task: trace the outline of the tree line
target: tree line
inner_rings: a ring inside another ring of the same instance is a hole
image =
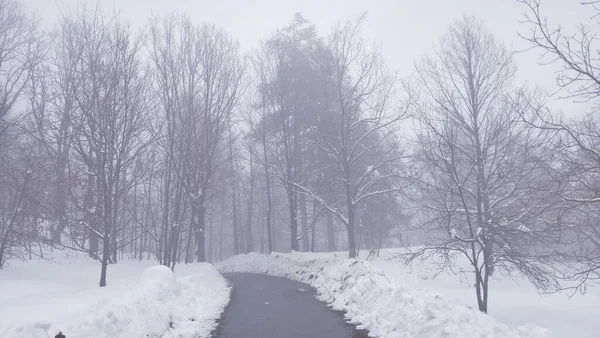
[[[476,18],[463,17],[436,43],[434,52],[416,61],[413,74],[401,80],[385,63],[378,43],[363,38],[362,29],[366,16],[338,23],[324,36],[301,13],[245,54],[234,37],[216,25],[194,22],[184,14],[151,17],[140,30],[118,16],[83,6],[61,15],[53,29],[42,29],[37,19],[17,0],[0,1],[0,268],[10,259],[45,256],[47,247],[85,252],[101,265],[100,287],[107,285],[107,267],[121,259],[154,259],[173,269],[180,263],[215,261],[238,253],[284,251],[345,251],[355,259],[363,248],[373,257],[384,247],[407,247],[401,257],[406,264],[433,258],[442,270],[456,268],[459,261],[468,261],[480,310],[487,313],[490,276],[520,272],[541,290],[584,289],[587,282],[599,281],[600,262],[600,162],[597,99],[600,92],[600,64],[594,27],[583,25],[571,36],[547,23],[539,0],[520,0],[526,16],[522,38],[541,54],[540,60],[561,66],[555,78],[561,95],[582,103],[574,106],[587,115],[571,120],[550,109],[546,93],[520,85],[513,55]],[[597,2],[583,4],[598,13]]]

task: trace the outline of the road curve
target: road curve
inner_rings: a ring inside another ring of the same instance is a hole
[[[351,338],[363,338],[368,337],[366,331],[358,330],[352,325],[345,322],[341,313],[333,311],[314,297],[315,292],[309,285],[282,278],[256,274],[241,273],[224,274],[232,286],[231,299],[220,320],[219,326],[212,336],[222,338]]]

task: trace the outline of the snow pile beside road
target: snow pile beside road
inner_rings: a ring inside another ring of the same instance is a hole
[[[151,337],[158,337],[169,329],[172,309],[167,305],[172,298],[178,298],[181,292],[174,275],[168,267],[162,266],[151,266],[144,271],[138,283],[131,290],[119,297],[111,299],[105,303],[99,303],[95,309],[91,309],[89,315],[85,317],[83,321],[63,330],[68,337],[132,337],[147,334]]]
[[[192,275],[178,278],[170,269],[164,266],[152,266],[145,269],[140,279],[124,292],[100,301],[94,307],[88,308],[83,316],[61,327],[47,323],[37,322],[8,328],[1,336],[18,338],[33,337],[52,337],[60,330],[69,338],[77,338],[94,337],[98,338],[139,337],[209,337],[211,332],[216,326],[216,322],[229,300],[230,290],[225,280],[211,264],[203,263],[185,268],[195,270]]]
[[[273,254],[269,256],[256,254],[237,255],[216,265],[220,272],[239,272],[262,273],[291,279],[309,284],[317,290],[320,299],[336,310],[344,311],[351,323],[369,331],[371,336],[395,338],[430,337],[456,337],[517,338],[550,337],[550,331],[531,324],[513,328],[498,322],[492,317],[482,313],[455,300],[447,299],[440,295],[406,288],[393,283],[380,271],[370,268],[369,262],[356,260],[347,260],[328,258],[311,259],[304,257],[299,252],[290,254]]]
[[[171,299],[170,306],[172,309],[172,317],[173,327],[161,338],[192,337],[210,337],[211,332],[217,327],[217,320],[229,302],[230,296],[230,290],[227,280],[221,276],[215,267],[208,263],[197,263],[190,265],[180,265],[176,267],[176,271],[181,270],[185,271],[192,270],[200,270],[186,277],[179,278],[179,288],[180,292],[176,298]]]

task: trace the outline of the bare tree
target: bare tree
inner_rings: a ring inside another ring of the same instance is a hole
[[[395,75],[387,69],[381,57],[379,48],[361,39],[361,28],[365,16],[361,16],[355,21],[336,26],[328,38],[321,62],[321,71],[325,78],[323,90],[325,90],[328,110],[319,115],[317,126],[320,136],[313,142],[319,151],[327,155],[334,170],[333,177],[328,177],[340,192],[340,199],[329,202],[315,190],[304,186],[296,185],[302,194],[316,200],[344,224],[347,231],[349,258],[356,258],[357,250],[355,238],[355,231],[359,206],[363,201],[378,195],[396,193],[400,188],[398,179],[403,177],[403,168],[401,164],[405,151],[397,134],[399,123],[406,115],[406,106],[398,110],[392,104],[394,92]]]
[[[154,71],[154,90],[159,100],[162,114],[158,124],[164,128],[157,128],[157,136],[164,156],[162,168],[161,191],[161,225],[159,238],[159,259],[163,265],[174,267],[179,249],[180,238],[185,224],[189,219],[186,215],[186,205],[184,195],[184,159],[190,146],[189,133],[190,124],[186,123],[190,109],[194,109],[193,93],[198,90],[196,71],[199,62],[194,49],[194,44],[196,32],[190,21],[186,19],[171,16],[163,19],[154,18],[150,25],[149,51]],[[186,258],[190,250],[185,246]]]
[[[238,44],[225,31],[212,25],[203,25],[198,46],[202,51],[200,75],[201,79],[200,116],[195,120],[201,123],[196,133],[195,148],[187,171],[193,173],[193,179],[187,183],[188,192],[191,192],[193,201],[191,208],[191,220],[195,228],[196,240],[196,255],[197,261],[205,261],[204,226],[205,201],[216,185],[222,182],[223,170],[229,162],[227,156],[223,156],[226,152],[228,144],[225,132],[242,92],[243,67]],[[197,206],[197,217],[194,217],[194,210]]]
[[[206,202],[215,186],[223,181],[224,170],[229,164],[227,153],[228,140],[226,132],[241,92],[242,74],[242,63],[238,44],[224,31],[212,25],[194,26],[188,17],[171,16],[160,22],[156,20],[151,24],[151,43],[149,48],[154,68],[157,89],[166,121],[165,157],[167,171],[165,178],[163,220],[164,238],[171,237],[165,243],[166,252],[172,252],[166,262],[174,264],[183,217],[181,196],[176,193],[175,214],[171,216],[171,179],[185,192],[189,207],[189,224],[185,251],[189,253],[192,242],[196,246],[192,251],[197,261],[205,261],[205,224]]]
[[[68,212],[68,189],[71,178],[68,171],[69,157],[71,151],[72,133],[71,122],[76,108],[75,97],[77,84],[76,68],[81,59],[81,50],[73,46],[77,43],[75,28],[67,17],[60,17],[58,26],[49,35],[50,41],[47,61],[36,68],[36,74],[30,82],[29,94],[31,123],[28,127],[29,133],[37,140],[52,163],[52,172],[53,196],[51,206],[52,210],[50,226],[50,241],[56,244],[61,244],[61,234],[67,226],[70,216]]]
[[[93,177],[94,185],[88,187],[89,198],[93,198],[92,208],[96,224],[80,223],[94,236],[101,239],[102,246],[94,255],[101,263],[100,286],[106,286],[106,274],[108,264],[115,261],[117,248],[123,245],[128,235],[119,232],[118,220],[121,210],[120,203],[125,193],[133,186],[130,175],[136,159],[143,151],[150,141],[145,129],[147,79],[142,65],[140,52],[141,42],[128,25],[121,22],[116,18],[105,17],[99,10],[89,11],[83,9],[67,23],[74,26],[75,33],[72,53],[81,52],[81,58],[77,65],[77,89],[75,96],[78,112],[73,118],[73,129],[75,136],[73,147],[80,164],[78,170]]]
[[[568,231],[566,238],[576,242],[567,245],[563,253],[569,257],[562,274],[565,279],[578,281],[575,288],[579,289],[587,282],[600,281],[600,228],[597,221],[600,204],[600,188],[596,182],[600,164],[600,153],[597,149],[600,144],[600,122],[597,115],[599,105],[598,98],[600,94],[600,42],[597,29],[594,25],[580,24],[572,34],[566,28],[559,26],[553,27],[543,15],[541,0],[519,0],[527,9],[524,22],[531,30],[526,34],[519,35],[539,51],[541,64],[553,64],[559,67],[556,73],[556,83],[560,90],[556,95],[581,103],[576,108],[584,110],[591,109],[582,119],[572,120],[552,116],[546,109],[538,109],[537,121],[525,120],[532,125],[543,130],[560,132],[562,139],[558,144],[562,165],[557,169],[558,173],[557,180],[563,185],[560,193],[567,203],[566,207],[571,211],[569,217],[565,217]],[[580,4],[590,9],[590,22],[597,24],[600,19],[600,9],[597,1],[587,1]]]
[[[9,0],[0,2],[0,77],[2,81],[0,87],[0,119],[4,119],[21,96],[35,68],[43,60],[43,48],[38,31],[38,22],[26,13],[21,3],[17,1]],[[6,126],[2,125],[0,129],[0,135]]]
[[[229,168],[231,172],[231,178],[230,176],[232,203],[231,207],[232,211],[232,233],[233,251],[234,255],[241,253],[241,248],[239,232],[239,216],[238,212],[239,190],[238,174],[236,156],[237,155],[234,151],[234,139],[232,135],[232,128],[231,123],[228,127],[228,133],[229,141],[228,148],[230,165]]]
[[[38,24],[35,19],[26,13],[20,2],[8,0],[0,2],[0,268],[5,260],[17,253],[12,249],[21,247],[32,238],[24,235],[25,218],[28,212],[25,205],[29,204],[32,195],[27,191],[30,186],[33,169],[27,158],[30,154],[22,154],[25,140],[19,126],[25,111],[14,111],[18,101],[23,100],[27,86],[31,83],[36,69],[43,60],[44,45],[38,30]]]
[[[457,260],[466,260],[473,270],[479,311],[488,312],[490,275],[499,267],[503,272],[517,270],[529,278],[533,284],[542,289],[552,288],[557,284],[551,272],[553,252],[558,235],[552,226],[556,204],[561,202],[554,197],[552,180],[545,165],[551,155],[548,146],[551,135],[530,127],[521,121],[520,115],[531,114],[526,103],[516,99],[511,99],[515,69],[511,54],[492,37],[476,19],[466,17],[455,23],[436,49],[435,58],[425,58],[417,64],[416,74],[418,87],[424,95],[414,109],[419,125],[418,140],[418,158],[422,174],[419,183],[422,195],[418,205],[429,213],[424,224],[418,224],[429,235],[429,244],[407,256],[409,261],[419,257],[437,257],[441,269],[452,268]]]

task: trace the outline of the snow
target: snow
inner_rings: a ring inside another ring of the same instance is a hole
[[[571,337],[596,338],[599,327],[597,317],[600,312],[600,287],[589,287],[585,295],[577,294],[570,298],[565,294],[539,295],[527,281],[517,277],[509,278],[495,275],[491,281],[490,316],[477,312],[472,277],[465,262],[458,262],[454,273],[438,273],[431,261],[420,262],[411,269],[404,267],[394,258],[402,249],[385,249],[380,256],[370,261],[345,259],[347,253],[302,253],[262,255],[252,254],[233,257],[215,265],[222,272],[253,272],[285,277],[309,284],[318,291],[318,298],[337,310],[344,311],[349,321],[367,329],[373,337]],[[99,263],[84,257],[65,257],[65,252],[56,251],[52,254],[55,262],[36,260],[24,263],[12,261],[0,272],[0,337],[23,338],[48,338],[61,331],[68,337],[208,337],[229,299],[230,291],[225,280],[211,264],[176,265],[175,273],[150,261],[122,261],[108,267],[108,287],[98,288]]]
[[[600,312],[600,287],[589,286],[585,294],[558,293],[540,295],[532,284],[527,280],[518,276],[507,277],[500,274],[495,274],[490,282],[489,313],[499,321],[513,327],[532,323],[548,329],[552,332],[552,337],[559,338],[565,337],[596,338],[600,326],[597,319]],[[395,282],[409,287],[442,294],[446,297],[455,299],[476,309],[477,305],[474,287],[474,277],[467,261],[458,261],[453,272],[444,272],[438,275],[438,271],[431,260],[415,264],[412,269],[404,267],[393,257],[404,250],[396,249],[381,250],[381,257],[371,262],[372,268],[385,272],[386,276]]]
[[[435,279],[431,268],[425,264],[413,271],[392,260],[397,251],[383,250],[382,257],[373,261],[351,260],[336,257],[345,257],[345,253],[312,254],[301,253],[262,255],[254,254],[240,255],[216,264],[220,272],[246,272],[259,273],[288,278],[309,284],[317,290],[318,298],[336,310],[344,311],[349,321],[368,331],[375,337],[503,337],[593,337],[597,332],[598,294],[590,294],[575,300],[562,295],[540,296],[530,287],[508,280],[492,285],[490,304],[491,315],[482,314],[477,309],[470,276],[439,276]]]
[[[60,258],[55,263],[41,260],[27,263],[13,263],[0,272],[0,337],[27,338],[41,338],[52,337],[60,331],[70,338],[99,337],[209,337],[211,332],[216,326],[216,322],[229,300],[230,290],[226,281],[211,264],[205,263],[175,266],[175,274],[168,268],[151,262],[123,261],[108,267],[108,286],[104,288],[97,287],[100,267],[98,263],[85,258]]]
[[[456,238],[457,236],[457,230],[454,228],[453,227],[450,231],[450,234],[451,238]]]

